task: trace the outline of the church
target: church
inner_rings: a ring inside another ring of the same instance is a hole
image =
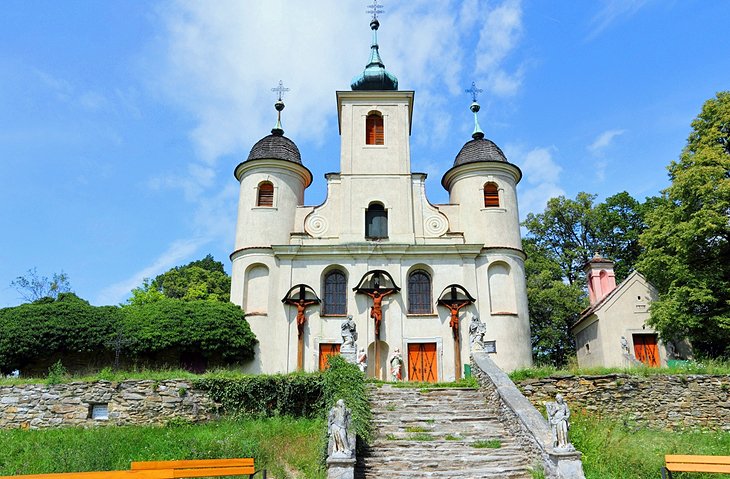
[[[280,95],[275,107],[280,116],[275,128],[253,146],[247,159],[235,167],[234,176],[240,184],[235,242],[232,260],[231,302],[241,306],[258,341],[255,358],[246,368],[249,373],[280,373],[321,370],[330,355],[339,353],[347,325],[355,325],[356,349],[361,351],[362,366],[370,378],[391,379],[389,367],[394,357],[402,357],[400,379],[412,381],[450,381],[463,377],[470,359],[470,326],[478,319],[485,326],[483,340],[494,361],[506,371],[531,366],[532,360],[523,253],[521,241],[516,188],[522,174],[497,145],[485,137],[478,124],[476,94],[470,108],[474,115],[475,131],[453,160],[449,159],[440,183],[449,192],[449,204],[430,204],[425,191],[426,174],[411,171],[410,142],[415,92],[399,90],[397,77],[386,70],[380,56],[377,34],[379,22],[374,12],[371,22],[372,38],[369,64],[352,82],[350,90],[335,92],[341,142],[340,171],[326,174],[327,196],[322,205],[304,206],[304,193],[314,180],[295,143],[284,135],[280,119],[284,105]]]

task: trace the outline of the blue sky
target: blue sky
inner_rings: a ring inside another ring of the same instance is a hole
[[[368,60],[370,35],[365,1],[321,0],[306,2],[292,0],[191,2],[69,1],[5,0],[0,23],[0,308],[22,302],[8,283],[34,266],[44,275],[65,270],[76,293],[95,304],[119,304],[143,279],[211,253],[228,267],[233,244],[238,186],[231,171],[275,124],[273,88],[280,79],[292,90],[285,95],[284,130],[297,144],[316,179],[305,195],[307,205],[324,201],[324,173],[340,169],[335,90],[346,90]],[[518,189],[521,215],[541,211],[550,196],[588,191],[602,198],[624,190],[641,200],[668,186],[665,165],[677,158],[703,101],[730,87],[730,62],[726,53],[730,7],[720,0],[516,1],[392,1],[385,3],[379,38],[383,62],[399,78],[401,90],[416,90],[411,153],[413,170],[428,173],[427,192],[432,203],[448,201],[439,180],[471,133],[470,97],[464,91],[474,80],[481,89],[481,129],[525,172]]]

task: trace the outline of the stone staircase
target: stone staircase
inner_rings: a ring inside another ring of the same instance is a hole
[[[482,394],[477,390],[461,388],[439,389],[395,388],[389,385],[371,387],[371,401],[376,432],[374,440],[358,458],[354,477],[363,479],[386,478],[393,479],[410,478],[477,478],[532,479],[530,468],[532,463],[527,454],[499,421],[495,407],[488,404]]]

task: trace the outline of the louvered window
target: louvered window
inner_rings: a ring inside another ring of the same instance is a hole
[[[383,118],[381,115],[373,113],[368,115],[366,121],[366,144],[371,145],[384,145],[384,129]]]
[[[323,315],[343,315],[347,314],[347,287],[345,274],[339,270],[333,270],[326,275],[324,281],[324,300],[322,309]]]
[[[484,190],[484,207],[500,207],[499,200],[498,186],[494,183],[485,183]]]
[[[365,220],[365,234],[366,238],[375,239],[384,238],[388,238],[388,221],[387,212],[382,204],[372,203],[366,211]]]
[[[262,207],[273,207],[274,191],[274,185],[270,182],[266,181],[259,184],[258,193],[257,206]]]
[[[432,313],[431,298],[431,278],[424,270],[416,270],[408,277],[408,314],[428,314]]]

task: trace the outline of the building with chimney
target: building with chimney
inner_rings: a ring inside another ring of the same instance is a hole
[[[660,340],[656,331],[646,324],[649,317],[649,304],[657,298],[657,291],[639,272],[634,271],[620,284],[616,285],[613,262],[596,254],[585,266],[590,304],[570,330],[576,341],[576,350],[579,367],[626,367],[644,364],[648,366],[661,366],[679,354],[674,344],[666,345]]]
[[[240,184],[235,245],[232,260],[231,301],[241,306],[259,342],[254,361],[247,366],[250,373],[284,373],[298,370],[313,371],[325,366],[327,357],[348,346],[354,324],[358,357],[367,355],[366,368],[369,377],[392,378],[401,356],[401,379],[417,381],[449,381],[461,377],[470,355],[469,326],[477,315],[487,328],[483,338],[495,362],[506,371],[531,366],[532,358],[525,278],[516,189],[523,174],[481,130],[477,120],[478,102],[471,103],[475,126],[473,135],[464,145],[454,145],[455,158],[444,159],[443,187],[449,192],[449,204],[431,205],[425,191],[426,174],[411,171],[410,141],[415,92],[398,89],[398,79],[384,68],[377,39],[379,21],[373,14],[370,59],[364,71],[353,80],[349,90],[335,92],[341,142],[340,171],[326,174],[327,198],[318,206],[304,206],[304,191],[314,180],[295,143],[285,136],[280,120],[272,132],[254,145],[247,159],[236,167],[234,174]],[[280,98],[276,105],[280,118],[284,105]]]

